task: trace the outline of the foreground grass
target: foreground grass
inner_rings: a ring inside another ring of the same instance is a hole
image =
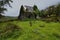
[[[15,38],[9,38],[5,40],[60,40],[60,23],[56,23],[52,22],[48,23],[41,21],[36,21],[38,20],[34,21],[31,21],[32,22],[32,26],[31,27],[29,22],[31,22],[29,21],[16,21],[3,23],[0,24],[1,26],[5,26],[6,24],[11,23],[17,25],[22,28],[22,32],[23,31],[21,35],[19,37]]]

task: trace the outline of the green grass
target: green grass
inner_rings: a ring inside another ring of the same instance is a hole
[[[15,38],[9,38],[5,40],[60,40],[60,23],[57,22],[57,23],[52,22],[48,23],[41,21],[34,20],[36,21],[31,21],[32,22],[32,26],[31,27],[29,23],[30,21],[16,21],[3,23],[0,23],[1,26],[5,26],[6,24],[11,23],[17,25],[22,28],[22,33],[19,37]]]

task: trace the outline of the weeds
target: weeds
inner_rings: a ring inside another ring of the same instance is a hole
[[[60,39],[60,35],[56,33],[53,33],[53,34],[55,37]]]
[[[21,28],[16,25],[12,24],[8,23],[10,24],[7,24],[7,26],[3,27],[3,30],[1,26],[0,33],[0,40],[4,40],[11,37],[14,38],[18,37],[18,35],[21,35]]]

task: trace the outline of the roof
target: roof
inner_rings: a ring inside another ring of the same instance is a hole
[[[31,6],[27,6],[25,5],[24,7],[26,11],[27,8],[28,12],[33,12],[33,7]]]

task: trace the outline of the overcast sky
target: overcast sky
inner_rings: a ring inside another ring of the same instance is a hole
[[[52,5],[59,3],[60,3],[60,0],[13,0],[13,3],[11,3],[12,8],[11,8],[7,6],[8,11],[4,13],[6,14],[3,15],[12,16],[18,16],[19,12],[20,6],[23,5],[33,6],[34,4],[38,6],[39,9],[44,9],[49,6]]]

